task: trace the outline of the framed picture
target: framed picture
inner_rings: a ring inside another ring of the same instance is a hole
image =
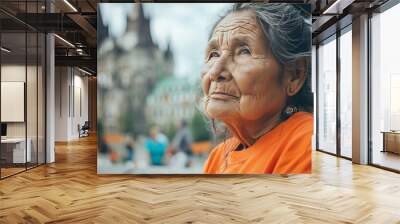
[[[309,4],[263,3],[101,3],[98,12],[98,134],[99,138],[98,153],[98,174],[232,174],[311,173],[311,145],[313,129],[313,99],[311,91],[311,10]]]

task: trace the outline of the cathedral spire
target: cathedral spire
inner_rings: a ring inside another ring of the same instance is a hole
[[[138,29],[138,42],[137,46],[144,47],[156,47],[156,46],[153,41],[151,34],[150,25],[150,18],[145,16],[143,6],[140,2],[135,5],[136,10]]]
[[[143,21],[147,19],[144,14],[144,12],[143,5],[141,3],[137,3],[137,7],[135,7],[136,9],[136,13],[138,20],[143,20]]]
[[[164,52],[164,58],[167,60],[173,60],[173,53],[171,47],[171,38],[169,38],[167,42],[167,47],[165,51]]]

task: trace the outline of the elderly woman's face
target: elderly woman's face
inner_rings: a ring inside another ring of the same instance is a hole
[[[206,97],[205,108],[209,117],[217,119],[236,119],[255,120],[272,116],[283,109],[286,101],[286,94],[285,87],[281,84],[279,64],[266,44],[266,40],[253,12],[249,11],[242,11],[240,12],[232,13],[225,17],[216,27],[207,47],[205,57],[205,64],[202,71],[202,80],[203,90]]]

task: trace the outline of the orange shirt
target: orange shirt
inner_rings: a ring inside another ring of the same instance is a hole
[[[274,174],[290,174],[311,173],[311,163],[312,157],[311,150],[311,146],[313,130],[313,114],[305,112],[297,112],[257,140],[255,143],[246,149],[239,151],[233,151],[240,143],[238,139],[233,137],[220,144],[212,150],[204,167],[204,173],[209,174],[259,174],[263,173]]]

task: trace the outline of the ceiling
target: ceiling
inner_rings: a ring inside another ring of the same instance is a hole
[[[28,42],[32,42],[33,35],[29,34],[29,32],[37,33],[50,32],[56,33],[55,42],[56,66],[61,65],[78,66],[94,74],[96,73],[96,49],[97,3],[100,1],[92,0],[48,0],[47,6],[45,0],[0,0],[0,19],[2,34],[2,46],[7,46],[7,49],[13,49],[7,55],[8,61],[15,61],[23,59],[26,54],[28,59],[34,56],[37,49],[32,43],[28,43],[26,51],[25,48],[25,31],[28,32],[27,36]]]
[[[96,39],[97,17],[97,4],[100,2],[132,2],[121,0],[47,0],[47,7],[44,0],[1,0],[0,5],[0,19],[2,32],[10,34],[3,35],[5,39],[2,43],[15,41],[10,47],[15,48],[15,54],[24,50],[25,39],[21,38],[26,29],[29,31],[50,32],[56,33],[60,38],[55,38],[56,65],[62,65],[79,66],[96,73]],[[314,42],[325,37],[336,30],[329,28],[335,25],[337,21],[350,16],[347,20],[351,21],[351,17],[367,10],[375,8],[388,0],[309,0],[299,1],[293,0],[292,3],[310,3],[312,8],[313,36]],[[34,44],[28,44],[28,53],[33,50],[29,48]],[[286,2],[272,0],[269,2]],[[343,26],[347,24],[342,23]]]

